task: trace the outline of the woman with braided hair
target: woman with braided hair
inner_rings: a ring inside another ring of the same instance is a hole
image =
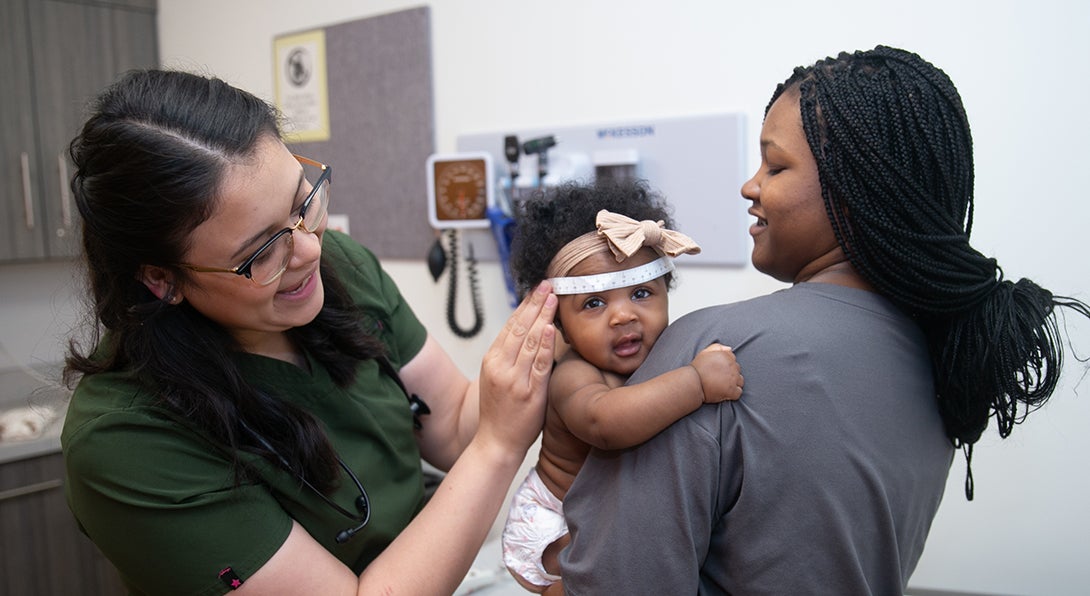
[[[568,593],[902,594],[916,565],[943,494],[955,449],[962,448],[967,460],[993,414],[1002,437],[1052,395],[1063,365],[1058,319],[1061,307],[1090,318],[1086,303],[1053,295],[1030,280],[1007,281],[997,263],[971,247],[974,180],[970,129],[958,92],[944,72],[911,52],[880,46],[872,50],[841,54],[796,71],[776,89],[767,108],[760,138],[761,166],[741,189],[754,217],[752,262],[758,270],[793,286],[749,301],[705,309],[682,317],[667,329],[631,382],[639,382],[686,361],[712,340],[732,346],[746,374],[745,400],[705,406],[640,446],[613,455],[592,451],[564,501],[572,544],[559,557]],[[966,497],[973,495],[971,471],[966,480]],[[621,548],[640,539],[645,548]]]

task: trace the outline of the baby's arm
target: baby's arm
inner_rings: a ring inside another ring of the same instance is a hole
[[[744,381],[733,352],[722,344],[712,344],[703,350],[687,365],[635,385],[610,388],[600,371],[581,359],[562,363],[554,372],[549,386],[550,402],[570,432],[583,441],[598,448],[610,450],[641,444],[705,403],[713,403],[740,398]]]

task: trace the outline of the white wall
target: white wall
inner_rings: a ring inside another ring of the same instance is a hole
[[[508,0],[449,0],[432,4],[437,149],[451,151],[457,134],[738,110],[749,114],[750,165],[755,164],[761,115],[772,89],[796,66],[842,50],[865,49],[880,43],[912,49],[946,70],[960,89],[973,125],[977,164],[977,206],[974,245],[999,259],[1009,277],[1029,276],[1058,293],[1090,299],[1086,231],[1090,207],[1085,178],[1090,156],[1088,4],[1068,0],[962,2],[930,0],[885,5],[869,0],[738,2],[619,0],[557,0],[531,3]],[[965,464],[956,459],[946,498],[912,584],[917,587],[1013,594],[1076,594],[1086,590],[1090,549],[1090,516],[1085,507],[1090,477],[1084,457],[1090,450],[1090,387],[1082,366],[1069,356],[1067,378],[1049,405],[1001,445],[992,433],[978,445],[974,461],[977,500],[967,504],[962,492]],[[166,66],[211,72],[268,99],[272,97],[272,36],[416,6],[421,2],[334,0],[160,0],[161,57]],[[498,267],[486,263],[482,273],[489,319],[481,338],[465,342],[445,331],[444,286],[436,287],[421,260],[386,263],[419,314],[470,375],[508,313]],[[782,286],[753,271],[683,268],[671,309],[675,316],[702,306],[757,295]],[[1081,320],[1070,330],[1082,356],[1090,355],[1090,326]],[[736,188],[708,189],[724,201],[741,200]]]

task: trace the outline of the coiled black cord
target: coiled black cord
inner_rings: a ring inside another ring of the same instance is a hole
[[[484,325],[483,312],[480,300],[479,284],[477,270],[477,262],[473,254],[473,247],[469,245],[466,260],[466,267],[474,316],[474,322],[472,328],[466,329],[459,326],[455,314],[458,253],[458,235],[456,230],[452,229],[448,231],[448,238],[450,257],[450,280],[447,305],[447,319],[450,328],[455,335],[462,338],[472,338],[480,332]]]

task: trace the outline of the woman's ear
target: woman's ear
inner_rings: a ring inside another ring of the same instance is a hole
[[[173,273],[161,267],[146,265],[142,265],[138,274],[138,279],[159,299],[174,304],[178,304],[182,299],[181,293],[177,289],[174,282],[174,277]]]

